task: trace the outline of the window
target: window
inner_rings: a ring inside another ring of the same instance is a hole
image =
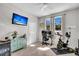
[[[51,30],[51,19],[50,18],[46,18],[45,21],[46,26],[46,30]]]
[[[61,26],[62,16],[55,16],[54,21],[55,27],[55,31],[61,31]]]

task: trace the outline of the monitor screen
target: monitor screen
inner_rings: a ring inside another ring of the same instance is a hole
[[[25,25],[27,25],[28,19],[28,18],[17,14],[13,13],[12,22],[12,24]]]

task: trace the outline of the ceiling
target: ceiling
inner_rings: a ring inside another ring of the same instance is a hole
[[[64,11],[71,9],[73,9],[79,7],[79,4],[77,3],[17,3],[19,4],[15,3],[17,4],[12,4],[22,9],[23,10],[28,12],[34,15],[39,17],[51,14]],[[42,9],[46,4],[46,6],[42,11]]]

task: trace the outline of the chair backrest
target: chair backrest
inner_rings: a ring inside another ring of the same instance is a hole
[[[45,31],[42,31],[42,37],[44,35]]]
[[[49,39],[47,37],[47,32],[43,30],[42,32],[42,36],[44,41],[48,41]]]
[[[46,36],[46,31],[42,31],[42,36]]]

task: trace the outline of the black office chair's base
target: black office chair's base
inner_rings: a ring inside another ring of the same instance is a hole
[[[48,45],[50,44],[46,42],[42,42],[42,45]]]

